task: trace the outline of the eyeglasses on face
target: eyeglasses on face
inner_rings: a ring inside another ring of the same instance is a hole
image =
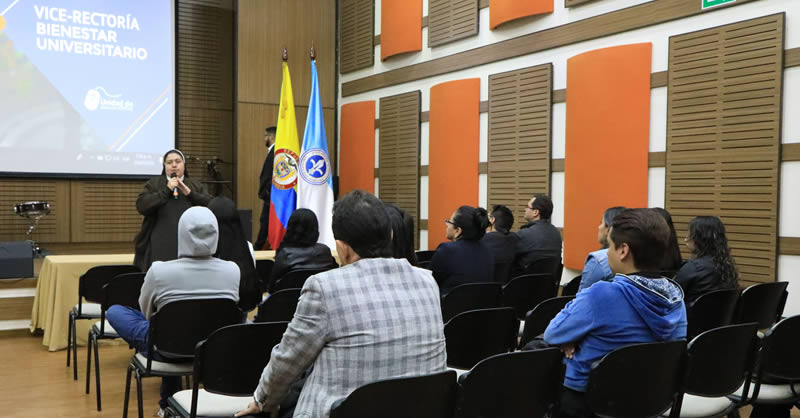
[[[444,220],[445,224],[447,224],[454,225],[454,221],[453,223],[449,218],[447,218]]]

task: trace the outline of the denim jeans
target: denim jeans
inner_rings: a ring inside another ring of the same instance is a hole
[[[113,305],[106,311],[106,317],[108,321],[120,337],[138,352],[146,355],[147,351],[147,343],[149,332],[149,322],[139,310],[119,305]],[[168,377],[162,377],[162,382],[160,390],[160,399],[159,404],[161,408],[166,408],[168,398],[181,389],[181,377],[173,376]],[[153,353],[152,359],[156,360],[165,360],[157,353]]]

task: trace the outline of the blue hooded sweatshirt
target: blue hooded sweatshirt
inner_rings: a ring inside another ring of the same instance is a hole
[[[641,276],[617,274],[611,282],[599,282],[581,292],[551,321],[544,334],[545,341],[552,345],[575,343],[576,349],[573,359],[565,359],[566,369],[564,384],[568,388],[582,392],[586,390],[589,372],[592,364],[614,349],[631,344],[672,340],[685,338],[687,322],[682,290],[677,284],[665,278],[649,279]]]

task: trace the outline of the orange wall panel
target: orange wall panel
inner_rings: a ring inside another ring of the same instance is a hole
[[[581,271],[588,253],[600,248],[597,239],[597,227],[606,208],[616,206],[647,207],[651,54],[652,46],[649,42],[594,50],[568,59],[567,75],[564,228],[564,266]]]
[[[421,51],[422,47],[422,0],[382,0],[381,5],[381,61],[391,56],[408,52]]]
[[[353,190],[360,189],[374,193],[375,141],[375,101],[364,101],[341,105],[340,128],[339,197]]]
[[[429,172],[428,249],[435,249],[439,243],[446,241],[444,220],[450,217],[458,207],[463,205],[478,206],[478,172],[480,124],[479,120],[480,92],[480,79],[475,78],[442,83],[432,87],[430,93],[429,134]]]
[[[490,29],[494,29],[500,25],[507,22],[524,17],[548,13],[552,13],[554,9],[554,0],[490,0]]]

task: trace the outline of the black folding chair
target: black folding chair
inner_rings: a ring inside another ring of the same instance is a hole
[[[436,251],[434,250],[424,250],[422,251],[416,251],[417,260],[419,264],[419,262],[423,262],[430,261]]]
[[[562,261],[560,256],[556,257],[542,258],[534,261],[525,267],[524,271],[515,275],[530,274],[547,274],[551,275],[551,283],[555,289],[559,286],[563,269]]]
[[[139,268],[133,265],[105,265],[91,268],[79,278],[79,287],[78,302],[69,313],[68,324],[67,358],[66,365],[70,367],[70,355],[73,359],[73,379],[78,380],[77,361],[77,334],[75,324],[76,320],[83,319],[96,319],[101,317],[101,304],[103,296],[103,286],[112,278],[120,274],[139,272]],[[87,303],[83,303],[85,298]]]
[[[527,274],[513,278],[510,282],[503,287],[503,306],[509,307],[513,308],[519,320],[524,320],[526,313],[545,300],[556,296],[556,289],[551,281],[551,275],[544,273],[538,274]]]
[[[687,314],[687,338],[690,340],[708,330],[728,325],[732,322],[741,291],[738,289],[724,289],[710,292],[702,295],[693,302],[686,306]]]
[[[673,418],[682,417],[721,417],[729,414],[740,406],[726,397],[738,389],[751,376],[758,341],[756,335],[757,323],[750,323],[720,327],[703,332],[688,344],[687,351],[686,373],[683,377],[679,393],[673,408],[661,415]]]
[[[90,393],[92,351],[94,350],[95,375],[97,410],[101,412],[101,395],[99,349],[98,340],[120,338],[117,333],[106,319],[106,313],[109,307],[116,305],[120,305],[140,310],[138,300],[146,272],[119,274],[103,286],[104,297],[101,306],[101,318],[93,325],[88,333],[87,344],[87,355],[86,394]]]
[[[524,323],[523,331],[519,343],[518,348],[522,348],[529,342],[544,332],[552,319],[564,308],[566,304],[575,298],[575,296],[563,296],[548,299],[540,303],[532,310],[527,313]]]
[[[153,376],[167,377],[172,376],[181,377],[191,375],[193,370],[192,363],[196,344],[205,339],[214,331],[224,326],[235,324],[242,321],[242,313],[232,299],[191,299],[172,302],[163,306],[150,318],[148,342],[148,349],[146,353],[137,353],[132,357],[127,370],[123,417],[127,417],[131,374],[135,372],[139,418],[143,418],[142,378]],[[171,361],[162,361],[167,358]]]
[[[267,292],[267,288],[272,275],[272,271],[274,264],[274,260],[268,260],[256,260],[256,270],[259,281],[259,287],[262,294]]]
[[[742,323],[757,322],[760,329],[770,328],[782,315],[782,307],[788,282],[773,282],[771,283],[762,283],[750,286],[742,291],[737,308],[735,323]]]
[[[507,263],[494,263],[494,280],[501,285],[505,285],[511,278],[511,273],[513,265],[512,261]]]
[[[569,281],[568,284],[562,287],[561,296],[572,296],[576,295],[579,289],[581,280],[582,280],[582,275],[578,275]]]
[[[444,332],[446,343],[447,361],[449,367],[465,370],[470,369],[480,361],[493,355],[514,351],[519,325],[512,308],[496,308],[469,311],[456,315],[444,325]]]
[[[332,407],[330,418],[372,418],[376,417],[387,418],[452,418],[458,389],[455,377],[456,373],[451,370],[429,375],[398,378],[383,380],[365,385],[357,389],[345,398],[335,402]]]
[[[677,392],[683,375],[686,340],[674,340],[676,341],[636,344],[614,349],[591,367],[586,394],[587,403],[594,414],[603,417],[633,418],[638,417],[653,417],[670,407]]]
[[[288,272],[276,280],[269,292],[272,293],[285,289],[296,288],[302,288],[305,282],[310,276],[330,270],[327,268],[323,269],[297,269]]]
[[[542,417],[558,400],[564,375],[564,369],[561,351],[555,347],[549,349],[501,354],[490,357],[481,361],[468,372],[459,376],[460,390],[456,410],[456,418],[479,418],[488,417],[497,418]]]
[[[454,287],[448,294],[443,297],[441,302],[443,321],[447,323],[454,315],[471,310],[496,308],[501,306],[502,290],[499,283],[469,283]]]
[[[431,265],[431,261],[427,260],[429,261],[418,261],[416,267],[425,269],[430,270],[431,270],[430,263]]]
[[[284,289],[272,294],[266,299],[259,304],[257,314],[254,320],[256,322],[279,322],[283,321],[288,322],[293,318],[302,289]]]
[[[279,343],[289,322],[270,322],[232,325],[218,329],[198,344],[195,350],[193,369],[192,389],[178,392],[168,399],[170,414],[177,416],[194,418],[198,416],[232,416],[237,412],[245,409],[252,400],[262,372],[270,358],[272,348]]]

